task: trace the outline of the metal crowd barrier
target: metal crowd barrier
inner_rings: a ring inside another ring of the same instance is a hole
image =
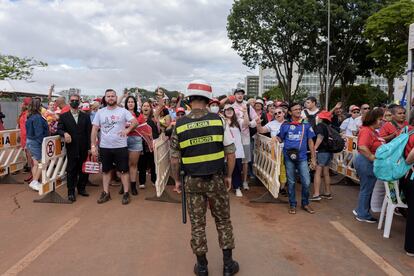
[[[1,183],[14,184],[18,182],[9,175],[18,171],[23,169],[27,161],[25,153],[21,146],[20,135],[20,129],[13,129],[7,130],[0,131],[0,173],[1,179],[0,178]]]
[[[256,176],[263,184],[268,190],[265,194],[258,198],[250,201],[256,203],[286,203],[283,201],[278,201],[279,191],[281,185],[280,180],[282,156],[282,147],[279,142],[275,141],[270,138],[260,134],[257,134],[255,140],[254,156],[253,167],[254,173]]]
[[[173,182],[170,177],[171,168],[170,151],[170,142],[168,137],[161,133],[161,136],[154,141],[154,159],[156,171],[157,178],[155,184],[156,196],[146,198],[146,200],[158,201],[174,203],[180,203],[180,201],[174,198],[169,195],[165,188],[168,182]]]
[[[67,180],[66,168],[67,166],[66,149],[65,144],[59,135],[44,138],[42,145],[42,157],[41,164],[38,165],[42,172],[42,178],[41,187],[38,194],[44,196],[40,199],[34,200],[34,202],[43,203],[72,203],[72,202],[61,197],[56,191],[56,189],[66,184]]]
[[[333,160],[330,165],[330,169],[335,172],[339,174],[349,178],[359,183],[359,178],[357,175],[353,162],[358,152],[357,149],[357,136],[347,136],[346,139],[345,149],[342,152],[334,154]]]

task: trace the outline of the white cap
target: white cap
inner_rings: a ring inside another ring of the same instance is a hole
[[[273,105],[274,102],[270,100],[266,102],[266,106]]]
[[[191,82],[190,82],[187,88],[186,97],[195,96],[201,96],[205,97],[209,99],[212,99],[212,89],[211,85],[206,82],[202,80],[195,80]]]

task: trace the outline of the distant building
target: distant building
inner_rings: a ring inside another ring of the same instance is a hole
[[[245,86],[246,93],[249,98],[259,96],[259,76],[246,76],[245,83],[246,83]]]
[[[261,96],[272,88],[278,85],[278,81],[276,75],[276,71],[273,69],[266,69],[260,68],[259,71],[259,91],[258,95]]]

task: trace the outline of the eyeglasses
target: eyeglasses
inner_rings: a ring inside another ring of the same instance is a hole
[[[275,113],[277,114],[275,115],[279,115],[284,113],[280,111]]]

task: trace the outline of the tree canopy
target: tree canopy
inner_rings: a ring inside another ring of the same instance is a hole
[[[365,29],[364,35],[367,39],[371,49],[369,56],[374,59],[375,65],[373,69],[376,74],[381,75],[388,79],[389,83],[388,94],[391,99],[393,92],[393,84],[394,78],[402,75],[405,71],[407,59],[409,25],[414,22],[414,0],[400,0],[382,9],[368,18]]]
[[[36,67],[43,67],[47,66],[47,63],[30,58],[25,57],[23,58],[11,55],[0,55],[0,80],[9,79],[18,79],[16,80],[25,79],[30,79],[33,74],[33,69]]]

